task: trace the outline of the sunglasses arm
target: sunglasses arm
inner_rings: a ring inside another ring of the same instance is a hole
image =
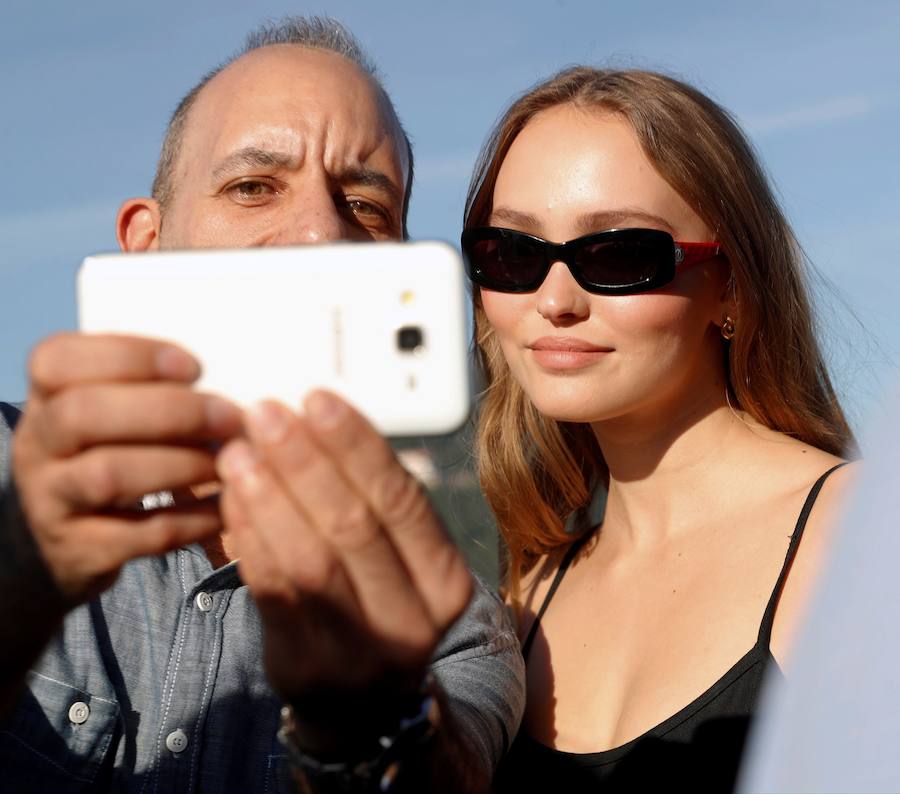
[[[717,243],[697,243],[681,242],[675,241],[675,262],[677,266],[684,267],[703,262],[721,255],[721,246]]]

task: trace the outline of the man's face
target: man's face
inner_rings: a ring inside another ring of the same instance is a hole
[[[174,168],[174,197],[162,216],[158,243],[160,248],[241,247],[321,243],[337,240],[401,239],[404,189],[409,166],[402,135],[397,122],[366,75],[352,63],[335,53],[281,44],[250,52],[218,74],[200,93],[189,114],[180,154]]]

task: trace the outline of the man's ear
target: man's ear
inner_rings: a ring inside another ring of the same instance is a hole
[[[116,223],[116,236],[121,249],[125,252],[139,252],[158,249],[161,218],[159,204],[155,199],[147,197],[142,197],[125,200],[118,211]]]

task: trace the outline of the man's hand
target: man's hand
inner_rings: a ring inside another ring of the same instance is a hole
[[[160,554],[219,531],[220,523],[215,506],[201,504],[150,512],[134,510],[142,495],[164,489],[176,489],[215,479],[214,454],[209,442],[225,440],[240,430],[240,411],[224,400],[192,391],[190,385],[200,372],[192,356],[169,344],[140,338],[63,334],[44,341],[34,350],[30,363],[31,388],[26,409],[14,438],[13,473],[20,503],[38,550],[65,604],[70,606],[85,601],[112,583],[123,563],[138,556]]]
[[[250,441],[234,440],[220,453],[219,470],[225,485],[222,501],[224,519],[243,579],[252,591],[265,623],[265,663],[272,685],[295,706],[298,718],[311,726],[310,743],[332,752],[329,739],[346,742],[354,729],[376,729],[379,717],[390,720],[390,706],[417,690],[438,642],[466,606],[473,586],[465,561],[446,533],[422,489],[396,459],[389,445],[357,412],[334,395],[318,391],[307,398],[303,417],[275,403],[263,403],[246,416]]]

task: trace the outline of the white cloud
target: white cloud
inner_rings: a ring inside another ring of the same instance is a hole
[[[810,105],[796,107],[772,114],[749,117],[745,119],[745,126],[751,132],[759,135],[775,132],[817,126],[843,120],[868,115],[877,105],[872,98],[860,95],[855,96],[835,97]]]

